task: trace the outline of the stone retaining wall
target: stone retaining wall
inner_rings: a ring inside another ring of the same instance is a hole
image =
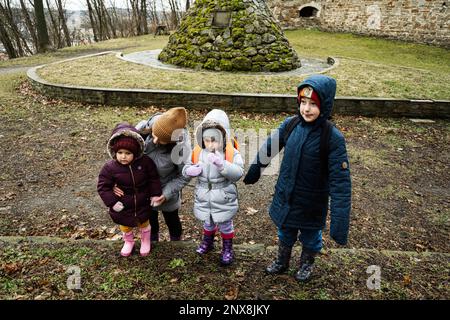
[[[182,106],[191,109],[207,109],[220,108],[226,110],[238,110],[248,112],[276,113],[281,112],[295,112],[297,106],[295,95],[272,94],[234,94],[199,92],[137,89],[120,89],[100,88],[80,87],[52,84],[40,78],[35,71],[40,67],[28,69],[27,75],[36,91],[53,98],[93,104],[145,106],[172,107]],[[395,117],[428,118],[441,118],[450,119],[450,101],[422,100],[392,99],[346,97],[337,97],[335,101],[334,114],[362,116]]]
[[[450,48],[450,2],[441,0],[404,0],[400,1],[386,0],[304,0],[269,0],[268,3],[273,12],[274,16],[284,28],[316,27],[324,31],[339,32],[347,32],[385,37],[422,43],[434,44]]]

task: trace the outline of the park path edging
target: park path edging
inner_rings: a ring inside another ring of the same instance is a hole
[[[39,76],[37,70],[46,65],[42,65],[28,69],[27,75],[34,89],[44,95],[53,98],[92,104],[138,106],[153,106],[169,108],[174,107],[185,107],[189,109],[208,109],[219,108],[228,111],[233,110],[247,112],[260,112],[264,113],[295,112],[297,108],[296,96],[284,94],[223,93],[216,93],[196,91],[112,88],[65,85],[49,82]],[[357,116],[380,117],[436,118],[450,119],[450,101],[446,100],[399,99],[389,98],[343,97],[336,97],[332,114]],[[109,51],[73,58],[53,63],[60,63],[65,61],[113,53],[117,52]]]

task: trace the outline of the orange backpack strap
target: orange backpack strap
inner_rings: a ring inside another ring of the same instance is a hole
[[[225,150],[225,160],[230,161],[228,162],[233,162],[234,154],[234,149],[240,150],[239,149],[239,144],[238,144],[236,139],[233,139],[233,142],[229,141],[227,143]],[[192,152],[192,161],[193,165],[198,163],[200,154],[202,150],[202,148],[197,144],[194,148]]]
[[[197,143],[194,148],[192,152],[192,162],[193,164],[197,164],[199,160],[200,153],[202,149]]]
[[[239,145],[236,138],[232,138],[232,142],[230,141],[228,141],[226,146],[225,153],[225,160],[230,161],[228,162],[233,162],[234,154],[234,149],[239,150]]]
[[[233,138],[233,144],[235,149],[238,150],[239,150],[239,144],[237,140],[237,138]]]

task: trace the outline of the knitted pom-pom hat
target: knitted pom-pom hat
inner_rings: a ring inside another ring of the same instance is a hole
[[[159,142],[166,144],[172,142],[172,135],[173,131],[177,129],[181,129],[185,127],[187,122],[187,112],[185,108],[181,107],[177,107],[170,109],[158,117],[152,127],[152,133],[158,138]]]

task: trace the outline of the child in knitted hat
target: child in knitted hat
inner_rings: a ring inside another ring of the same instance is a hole
[[[322,230],[325,226],[330,197],[330,237],[339,244],[344,246],[347,242],[349,227],[351,203],[351,181],[345,140],[343,134],[327,120],[331,114],[336,91],[336,80],[325,75],[314,75],[309,77],[298,86],[297,90],[299,110],[296,116],[287,118],[260,149],[256,158],[252,163],[244,180],[244,184],[255,184],[259,179],[262,171],[276,154],[284,148],[284,154],[272,203],[269,210],[269,215],[278,228],[278,256],[266,269],[267,274],[280,274],[288,270],[293,246],[298,239],[302,246],[302,251],[295,278],[299,282],[309,281],[312,273],[316,255],[322,249]],[[268,155],[269,161],[261,162],[262,155]]]
[[[222,240],[222,249],[220,261],[223,266],[229,265],[233,262],[234,254],[232,242],[234,234],[233,218],[239,209],[236,182],[243,176],[243,160],[240,153],[231,141],[228,115],[222,110],[214,109],[207,114],[196,130],[196,139],[198,144],[194,149],[190,160],[183,169],[183,174],[187,177],[198,177],[195,193],[194,212],[196,218],[203,222],[203,239],[197,250],[198,254],[204,254],[214,249],[214,235],[219,229]]]
[[[98,179],[97,190],[104,203],[109,209],[109,213],[113,221],[119,225],[123,235],[124,245],[121,251],[121,256],[129,256],[132,252],[134,245],[133,227],[139,227],[141,235],[141,245],[140,252],[141,256],[147,256],[151,249],[150,234],[151,228],[149,222],[151,207],[151,200],[162,194],[161,185],[155,164],[151,159],[143,155],[144,143],[143,139],[134,127],[126,123],[122,123],[115,127],[107,145],[108,152],[111,158],[101,169]],[[119,198],[112,192],[115,185],[124,191],[124,195]]]
[[[160,235],[159,212],[161,211],[168,228],[170,240],[175,241],[181,240],[182,232],[182,226],[179,214],[179,209],[181,205],[181,190],[188,184],[190,180],[182,175],[182,171],[184,164],[184,158],[188,157],[191,152],[191,144],[189,134],[185,127],[187,123],[187,112],[185,108],[179,107],[169,109],[163,113],[158,113],[151,115],[149,119],[141,121],[137,124],[136,128],[141,135],[145,137],[145,141],[144,154],[153,160],[157,167],[158,173],[160,177],[162,188],[162,195],[153,199],[152,203],[153,207],[150,214],[151,236],[152,243],[159,241]],[[119,188],[114,188],[115,194],[119,197],[123,196],[123,191]]]

